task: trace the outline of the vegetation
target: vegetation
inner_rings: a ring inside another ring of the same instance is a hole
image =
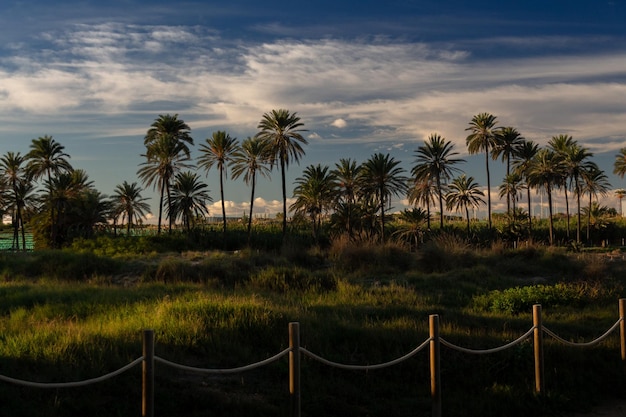
[[[293,244],[277,252],[196,250],[168,251],[166,247],[181,246],[186,234],[122,237],[84,241],[70,249],[1,255],[0,365],[3,375],[41,382],[75,381],[96,377],[124,366],[141,355],[141,330],[155,329],[157,356],[186,365],[209,368],[232,368],[265,359],[286,348],[288,322],[300,321],[302,345],[335,362],[359,364],[382,363],[404,355],[428,337],[428,314],[440,314],[442,336],[454,344],[481,350],[502,345],[524,334],[532,325],[531,306],[539,301],[544,307],[544,324],[563,338],[579,342],[597,338],[617,320],[617,300],[624,295],[624,265],[598,253],[573,253],[540,245],[510,250],[498,245],[479,250],[457,235],[438,235],[415,253],[399,243],[356,244],[338,238],[327,251],[313,245]],[[485,416],[554,415],[555,411],[579,410],[620,394],[626,387],[619,362],[619,341],[613,336],[594,348],[570,349],[546,337],[546,396],[538,397],[533,394],[532,343],[523,343],[498,354],[470,355],[443,349],[444,415]],[[304,358],[302,382],[304,414],[337,416],[366,413],[373,416],[429,415],[430,408],[427,352],[422,352],[403,364],[367,373],[338,370]],[[191,415],[287,416],[289,412],[286,359],[234,377],[210,377],[157,366],[156,411],[164,415]],[[46,412],[48,416],[139,414],[141,381],[138,369],[92,387],[49,391],[6,384],[0,394],[0,413],[19,417]],[[273,231],[281,242],[281,230]]]

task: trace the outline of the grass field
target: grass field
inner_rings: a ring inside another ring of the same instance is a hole
[[[564,249],[533,246],[514,250],[495,245],[487,249],[472,249],[457,238],[448,237],[432,242],[415,253],[396,245],[358,246],[337,242],[327,250],[289,246],[279,252],[244,251],[184,251],[179,253],[151,251],[104,256],[94,247],[78,250],[1,254],[0,311],[0,374],[49,383],[93,378],[123,366],[141,355],[141,330],[155,329],[157,355],[172,361],[198,367],[225,368],[241,366],[270,357],[286,348],[288,322],[300,322],[302,346],[332,361],[362,365],[385,362],[404,355],[428,338],[428,315],[439,313],[442,337],[454,344],[475,349],[493,348],[515,340],[532,326],[531,308],[534,303],[542,303],[544,324],[568,341],[588,341],[604,333],[618,318],[618,299],[624,296],[625,262],[594,253],[568,253]],[[616,334],[597,346],[584,349],[566,347],[546,337],[546,395],[539,397],[534,394],[533,352],[530,340],[500,353],[476,356],[442,348],[443,411],[445,416],[538,416],[591,407],[607,398],[624,398],[626,375]],[[302,365],[302,408],[304,416],[430,416],[428,353],[422,352],[401,365],[370,372],[338,370],[305,358]],[[156,415],[179,416],[288,416],[289,410],[286,359],[257,370],[236,376],[214,377],[196,375],[157,366]],[[91,388],[40,390],[3,384],[0,393],[0,415],[25,416],[127,416],[140,415],[140,373],[138,369]],[[131,242],[117,243],[127,249]]]

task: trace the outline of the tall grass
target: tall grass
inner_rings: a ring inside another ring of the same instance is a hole
[[[600,335],[617,320],[617,300],[624,295],[624,264],[606,261],[601,255],[573,253],[536,246],[515,249],[499,246],[476,250],[460,236],[442,236],[415,254],[395,243],[373,246],[336,242],[328,250],[293,246],[267,252],[249,250],[226,252],[198,248],[176,254],[146,251],[106,256],[94,250],[44,252],[1,258],[3,282],[0,286],[0,374],[37,381],[67,381],[95,377],[123,366],[141,355],[141,330],[155,329],[157,355],[186,365],[214,368],[234,367],[264,359],[286,348],[288,322],[300,321],[302,346],[329,359],[343,363],[370,364],[388,361],[408,352],[428,338],[428,314],[440,314],[442,336],[457,345],[485,349],[515,340],[533,324],[528,304],[537,301],[544,303],[544,324],[570,341],[589,340]],[[546,397],[533,395],[532,345],[527,342],[498,354],[473,356],[442,349],[445,415],[486,416],[554,415],[568,408],[583,407],[611,396],[621,396],[626,386],[615,337],[596,347],[580,351],[546,340]],[[385,416],[426,415],[430,414],[428,356],[424,351],[402,365],[368,373],[343,371],[303,358],[303,410],[306,415],[356,415]],[[287,416],[289,410],[286,361],[281,361],[250,373],[221,378],[183,373],[157,366],[157,410],[160,415]],[[140,379],[137,370],[91,389],[43,391],[4,385],[0,393],[0,415],[99,416],[139,414]]]

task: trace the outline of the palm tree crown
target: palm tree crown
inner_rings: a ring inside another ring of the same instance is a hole
[[[464,173],[461,176],[456,178],[450,183],[448,192],[446,195],[446,204],[449,209],[457,210],[462,209],[465,211],[467,223],[467,234],[470,235],[470,226],[469,207],[477,207],[481,204],[485,204],[482,198],[484,194],[480,189],[478,183],[475,182],[473,177],[467,177]]]

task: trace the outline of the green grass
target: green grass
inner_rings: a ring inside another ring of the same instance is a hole
[[[458,238],[443,237],[415,254],[395,244],[357,247],[337,241],[328,252],[318,248],[264,252],[248,250],[228,252],[198,250],[167,254],[144,249],[106,255],[97,248],[1,255],[0,314],[0,373],[12,377],[45,382],[64,382],[96,377],[124,366],[141,355],[141,334],[144,329],[155,330],[157,356],[196,367],[225,368],[241,366],[270,357],[288,347],[288,322],[299,321],[302,346],[332,361],[364,365],[389,361],[405,354],[428,338],[428,315],[439,313],[442,337],[455,344],[476,349],[492,348],[515,340],[532,326],[531,305],[542,302],[544,325],[569,341],[588,341],[602,334],[618,319],[618,299],[624,296],[624,264],[607,261],[598,254],[574,253],[539,246],[514,250],[497,246],[475,250]],[[492,355],[468,355],[442,347],[443,410],[445,416],[498,416],[553,415],[564,410],[587,407],[606,398],[623,398],[626,381],[616,335],[588,350],[565,347],[546,336],[546,396],[534,395],[533,353],[530,341]],[[368,372],[342,371],[304,357],[302,364],[302,411],[307,416],[367,415],[388,417],[430,414],[428,352],[424,351],[399,366]],[[184,373],[157,364],[156,415],[217,416],[287,416],[289,412],[287,359],[237,376],[213,377]],[[41,390],[4,384],[0,393],[0,415],[25,416],[121,416],[140,415],[141,376],[138,368],[92,388]],[[144,245],[124,240],[124,248]]]

